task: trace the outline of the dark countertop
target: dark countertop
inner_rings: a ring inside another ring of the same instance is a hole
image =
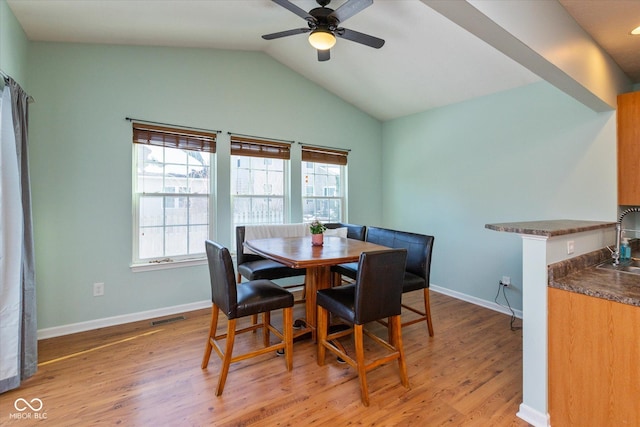
[[[574,258],[556,263],[548,266],[548,286],[616,302],[640,307],[640,275],[633,274],[606,269],[600,269],[596,267],[599,263],[612,259],[607,248]],[[635,251],[634,256],[640,255]]]
[[[484,228],[502,232],[507,232],[530,235],[537,235],[550,237],[600,229],[606,228],[615,227],[615,222],[586,221],[582,220],[568,220],[562,219],[560,220],[548,220],[521,222],[502,223],[492,224],[486,224]]]

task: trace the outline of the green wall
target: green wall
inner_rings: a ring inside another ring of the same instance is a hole
[[[386,122],[383,126],[383,167],[383,222],[391,227],[433,234],[435,238],[431,283],[473,297],[493,302],[502,275],[510,276],[513,284],[507,295],[512,306],[521,310],[522,261],[521,239],[516,235],[491,231],[484,228],[487,223],[553,219],[574,219],[616,221],[616,129],[614,112],[597,114],[545,82],[524,87]]]
[[[0,0],[0,69],[11,77],[23,87],[23,89],[28,90],[26,79],[28,41],[22,29],[5,0]]]
[[[263,53],[171,48],[32,43],[29,50],[29,75],[30,93],[37,101],[31,108],[30,151],[36,249],[39,329],[210,300],[209,278],[206,265],[135,273],[130,270],[132,239],[132,158],[131,125],[125,117],[220,130],[217,159],[217,183],[216,240],[229,246],[232,232],[229,220],[229,144],[228,131],[351,149],[349,156],[349,220],[360,223],[372,223],[381,221],[381,123],[283,66]],[[292,222],[301,221],[300,174],[300,145],[295,143],[292,164]],[[105,296],[92,297],[93,282],[105,282]]]

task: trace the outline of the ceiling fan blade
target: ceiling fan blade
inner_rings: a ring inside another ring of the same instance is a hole
[[[318,56],[318,61],[326,61],[330,59],[330,50],[328,49],[326,50],[317,50]]]
[[[334,17],[341,23],[366,8],[373,4],[373,0],[349,0],[343,4],[337,9],[329,15]]]
[[[347,29],[343,28],[339,28],[335,31],[335,35],[342,38],[355,42],[378,49],[382,47],[385,43],[385,40],[372,36],[352,30]]]
[[[300,29],[295,29],[278,32],[264,35],[261,37],[266,40],[271,40],[283,37],[300,34],[309,32],[312,31],[308,28],[298,28]]]
[[[315,22],[315,18],[308,13],[308,12],[304,10],[292,3],[288,0],[271,0],[275,3],[285,8],[290,11],[306,20],[310,20]]]

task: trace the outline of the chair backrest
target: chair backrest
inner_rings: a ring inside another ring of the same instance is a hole
[[[407,253],[406,249],[389,249],[380,251],[364,252],[360,255],[356,284],[354,310],[355,323],[361,324],[401,314],[401,306],[403,287],[403,282]]]
[[[205,244],[210,276],[212,302],[218,306],[220,310],[226,314],[228,318],[235,318],[237,311],[237,292],[235,280],[235,274],[231,256],[228,249],[213,241],[207,240]]]
[[[425,286],[429,286],[432,251],[434,240],[433,236],[387,229],[376,227],[367,227],[366,241],[393,248],[405,248],[407,251],[406,271],[425,279]]]
[[[250,262],[264,259],[264,258],[256,254],[245,253],[243,243],[244,245],[246,231],[245,226],[236,226],[236,257],[237,265],[240,265],[246,262]]]
[[[343,227],[347,228],[347,238],[354,239],[363,241],[365,240],[366,226],[353,224],[341,223],[326,223],[324,224],[326,228],[331,229],[343,228]]]

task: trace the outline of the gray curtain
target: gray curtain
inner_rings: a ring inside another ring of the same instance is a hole
[[[21,248],[16,246],[15,251],[21,251],[21,267],[19,283],[11,284],[4,282],[3,286],[18,286],[20,298],[17,321],[19,326],[16,330],[19,336],[12,338],[18,340],[18,352],[15,356],[18,364],[18,371],[16,375],[8,378],[0,378],[0,393],[19,387],[20,383],[34,374],[37,369],[37,333],[35,279],[34,244],[31,208],[30,181],[29,177],[27,144],[28,138],[28,105],[30,98],[13,78],[8,77],[3,80],[9,90],[16,149],[22,207],[22,239]],[[3,104],[3,112],[7,110]]]

